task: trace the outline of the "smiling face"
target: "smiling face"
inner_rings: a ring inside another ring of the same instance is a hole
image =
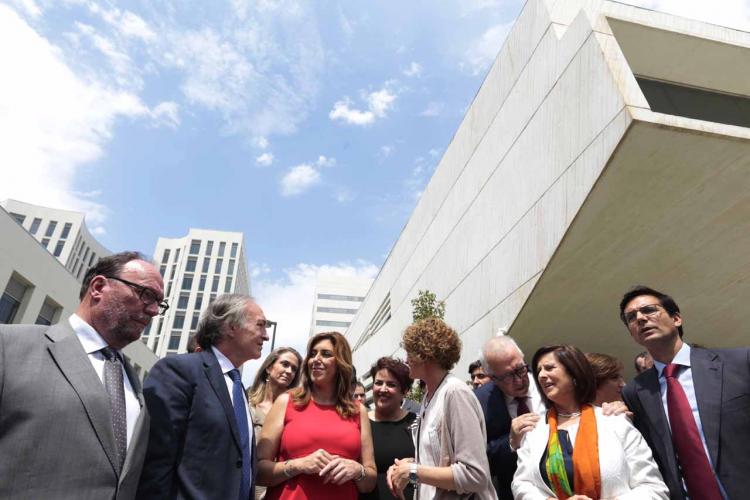
[[[398,381],[388,369],[380,369],[375,375],[372,388],[373,394],[373,398],[376,412],[386,415],[390,415],[399,410],[406,393],[402,391]]]
[[[541,389],[547,397],[550,400],[558,406],[566,408],[576,405],[574,381],[565,368],[558,360],[553,352],[549,352],[542,356],[537,363],[537,378]]]
[[[649,295],[641,295],[632,299],[623,310],[625,316],[646,306],[655,305],[657,310],[654,314],[646,315],[638,311],[633,320],[626,325],[631,335],[636,342],[646,347],[653,346],[660,344],[677,342],[679,338],[678,327],[682,325],[681,315],[678,311],[672,316],[661,306],[659,298]]]
[[[325,386],[330,384],[334,384],[337,371],[336,359],[334,352],[334,345],[330,339],[324,338],[319,341],[312,346],[308,355],[307,366],[311,382],[315,385]]]
[[[265,370],[268,375],[268,381],[286,389],[292,383],[299,368],[297,357],[291,352],[281,353],[274,363]]]

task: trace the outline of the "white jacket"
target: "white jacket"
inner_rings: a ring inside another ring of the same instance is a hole
[[[649,447],[637,429],[623,416],[604,416],[600,408],[595,407],[598,437],[601,483],[601,499],[636,500],[661,499],[668,500],[669,492],[656,465]],[[548,443],[549,427],[544,418],[539,421],[534,429],[524,436],[518,452],[518,467],[512,483],[512,489],[515,500],[544,500],[556,496],[544,481],[540,472],[540,462]]]

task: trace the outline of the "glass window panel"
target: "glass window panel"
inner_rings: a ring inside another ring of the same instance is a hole
[[[60,256],[65,245],[65,240],[62,240],[57,242],[53,255],[56,257]]]
[[[164,278],[166,271],[166,265],[161,265],[160,268],[160,273],[162,277],[163,278]]]
[[[20,214],[11,212],[8,214],[11,215],[16,221],[19,225],[23,225],[23,223],[25,220],[25,215]]]
[[[0,324],[8,324],[12,322],[18,309],[20,302],[11,296],[7,293],[4,293],[0,299]]]
[[[195,330],[197,327],[199,321],[200,315],[199,313],[194,313],[194,314],[191,321],[191,330]]]
[[[40,226],[42,219],[40,218],[34,218],[30,227],[29,231],[32,235],[36,234]]]
[[[230,293],[232,284],[232,278],[230,277],[226,279],[224,292],[226,293]]]
[[[43,238],[41,242],[41,245],[46,248],[48,247],[50,240],[50,238]]]
[[[199,310],[201,309],[202,305],[203,295],[201,294],[197,294],[195,302],[194,309]]]
[[[192,255],[196,255],[199,253],[201,244],[200,240],[193,240],[191,241],[190,254]]]
[[[189,298],[189,294],[184,294],[184,293],[179,296],[177,307],[179,309],[186,309],[188,305]]]
[[[181,329],[184,325],[185,318],[185,314],[183,313],[176,313],[174,318],[173,325],[173,329]]]
[[[165,249],[163,254],[162,263],[167,263],[169,259],[170,253],[170,249]]]
[[[192,288],[193,276],[194,275],[187,275],[187,274],[183,277],[182,286],[182,290],[189,290]]]
[[[173,332],[170,336],[168,345],[168,349],[173,350],[177,350],[179,347],[180,342],[181,338],[181,334]],[[171,354],[177,354],[175,353],[168,353],[168,355]]]
[[[219,247],[218,255],[219,257],[223,257],[225,252],[226,244],[225,242],[220,242]]]
[[[212,253],[214,241],[207,241],[206,251],[206,255],[210,256]]]
[[[219,281],[219,277],[217,276],[216,275],[213,279],[212,288],[211,292],[216,292],[218,291]]]
[[[214,272],[218,274],[221,273],[221,269],[223,264],[223,259],[219,258],[220,259],[217,259],[215,268]]]
[[[50,221],[46,230],[45,235],[47,237],[51,237],[54,232],[55,229],[57,224],[57,221]]]
[[[204,291],[206,288],[206,279],[207,279],[206,275],[201,275],[198,289],[200,291]]]
[[[230,260],[228,264],[228,268],[227,273],[231,275],[234,273],[235,262],[237,262],[234,260]]]
[[[230,257],[235,258],[237,253],[238,245],[237,243],[232,243],[231,248]]]
[[[186,271],[189,272],[194,272],[196,269],[197,262],[197,258],[195,257],[189,257],[186,264]]]
[[[65,223],[60,238],[65,239],[67,238],[72,227],[72,223]]]
[[[207,273],[209,270],[210,261],[210,257],[205,257],[203,261],[203,265],[202,270],[203,273]]]

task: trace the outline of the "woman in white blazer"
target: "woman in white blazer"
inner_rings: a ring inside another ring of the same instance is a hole
[[[669,499],[668,490],[654,461],[650,449],[640,434],[624,416],[604,416],[599,408],[592,405],[596,392],[596,384],[591,367],[584,354],[573,345],[544,346],[536,352],[532,361],[532,368],[539,391],[548,409],[546,416],[524,438],[518,452],[518,467],[512,485],[515,500],[535,500],[562,499],[587,500],[610,499],[627,500]]]

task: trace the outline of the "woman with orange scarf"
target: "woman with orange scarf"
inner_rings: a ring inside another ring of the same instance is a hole
[[[511,486],[516,500],[538,500],[559,499],[588,500],[611,499],[626,500],[669,499],[668,490],[654,461],[650,449],[640,434],[624,416],[604,416],[599,408],[592,405],[596,394],[596,383],[592,369],[584,354],[576,347],[567,345],[541,347],[533,357],[532,368],[539,391],[548,409],[545,422],[541,422],[525,436],[518,451],[518,468]]]

